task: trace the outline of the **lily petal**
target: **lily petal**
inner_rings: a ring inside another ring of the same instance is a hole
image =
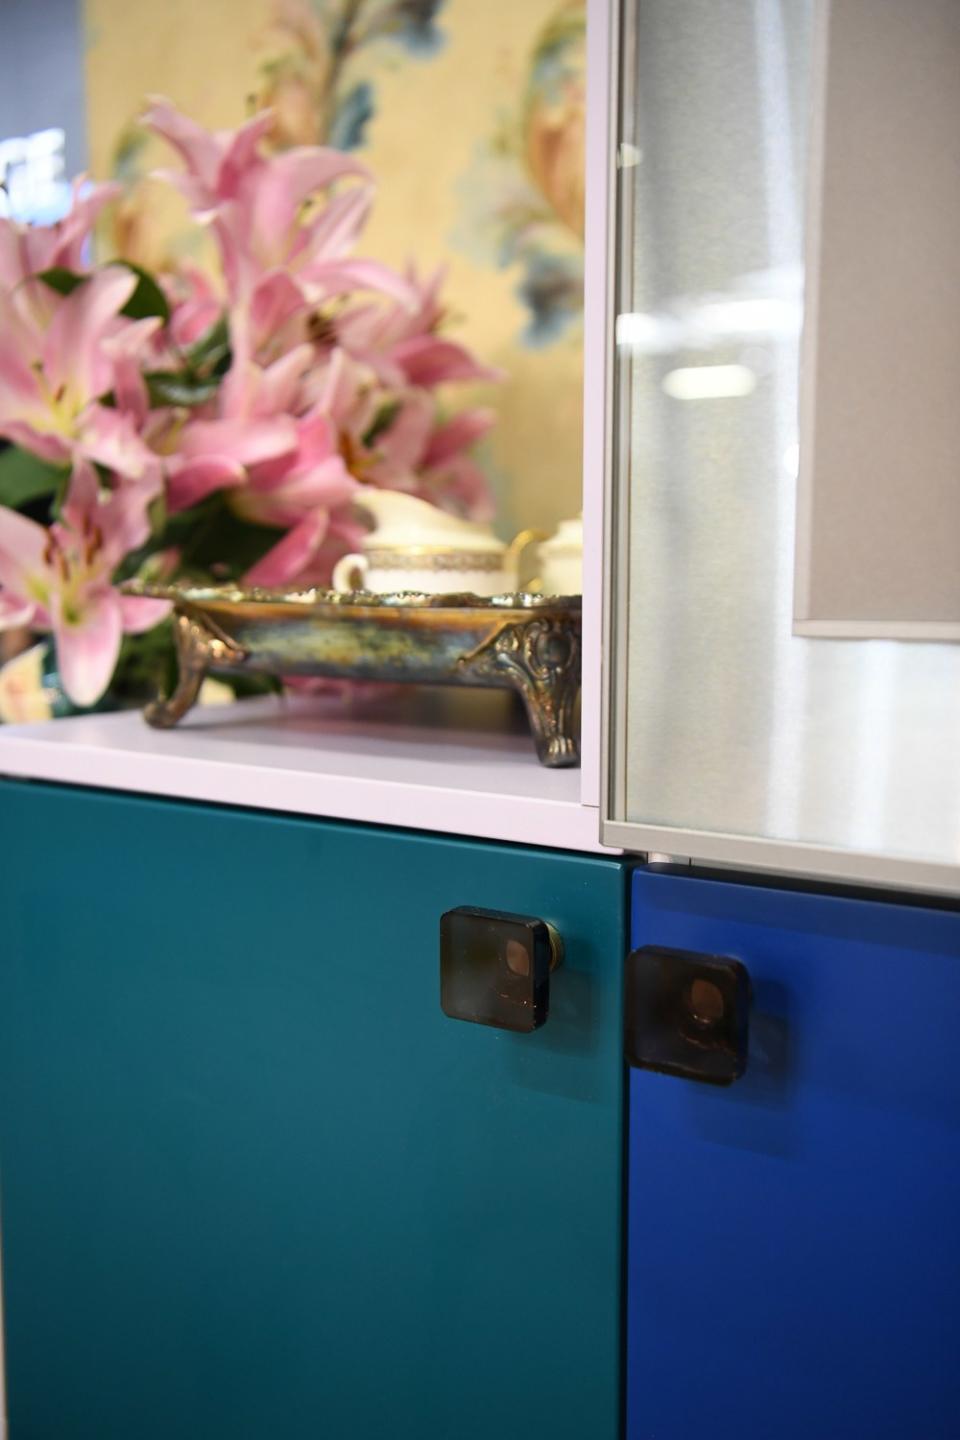
[[[299,462],[301,466],[320,462],[338,454],[338,438],[335,426],[330,417],[320,409],[315,409],[299,421]]]
[[[21,415],[25,407],[34,408],[38,402],[38,389],[36,376],[30,365],[39,348],[40,337],[31,331],[6,294],[0,289],[0,414]]]
[[[352,292],[357,289],[371,289],[391,296],[405,306],[413,309],[418,298],[409,283],[387,266],[378,262],[361,259],[337,258],[315,260],[304,266],[302,277],[316,292],[316,299]]]
[[[255,344],[263,338],[273,335],[295,314],[306,307],[307,301],[302,291],[287,271],[273,271],[257,282],[250,303],[250,322]]]
[[[170,336],[179,348],[188,348],[208,334],[220,319],[223,309],[222,302],[213,294],[196,293],[174,305],[170,322]]]
[[[470,448],[492,428],[496,421],[495,412],[484,407],[464,411],[436,429],[430,439],[423,462],[427,468],[443,463],[457,454]]]
[[[295,347],[261,372],[261,379],[254,414],[271,415],[294,410],[298,387],[305,373],[315,360],[312,345],[305,344]]]
[[[0,286],[5,291],[11,290],[25,278],[26,270],[24,259],[21,226],[6,218],[0,218]]]
[[[226,416],[247,414],[253,417],[272,417],[294,411],[299,386],[303,376],[314,361],[313,347],[307,343],[295,347],[268,367],[261,367],[252,362],[244,364],[235,363],[225,378],[221,392],[223,409]]]
[[[43,357],[46,379],[51,388],[68,387],[85,400],[98,398],[110,385],[112,378],[101,345],[106,329],[129,299],[137,285],[137,275],[126,269],[110,266],[94,274],[58,305],[44,341]]]
[[[85,595],[81,616],[75,620],[66,620],[58,604],[53,617],[58,671],[66,694],[79,707],[93,706],[102,696],[109,685],[120,650],[123,621],[119,596],[108,586],[99,591]]]
[[[45,527],[7,507],[0,507],[0,583],[10,599],[25,601],[31,598],[29,585],[32,578],[43,575],[45,570],[44,555],[49,542],[49,534]]]
[[[35,614],[36,606],[30,601],[25,601],[0,591],[0,631],[25,626],[29,624]]]
[[[127,633],[141,633],[152,628],[167,617],[172,607],[171,602],[140,597],[119,595],[119,600],[123,629]]]
[[[317,219],[311,224],[308,245],[311,253],[321,252],[330,257],[343,255],[350,250],[362,231],[369,215],[374,197],[373,186],[356,186],[342,194],[331,199]]]
[[[424,476],[425,484],[421,486],[420,492],[423,498],[436,502],[457,501],[470,518],[480,521],[493,520],[495,513],[495,505],[486,475],[469,455],[462,453],[456,456],[439,471]],[[438,492],[431,493],[431,483],[439,483]]]
[[[21,448],[54,465],[66,465],[71,457],[71,447],[61,436],[39,430],[29,422],[14,420],[0,420],[0,435]]]
[[[325,538],[329,524],[329,517],[326,511],[318,511],[302,520],[247,573],[245,580],[251,585],[266,588],[280,587],[293,581],[314,556]]]
[[[334,456],[305,471],[293,475],[281,489],[278,496],[287,507],[292,507],[301,511],[318,507],[333,508],[351,499],[361,487],[359,482],[351,475],[341,457]]]
[[[65,536],[67,548],[93,536],[97,537],[95,554],[99,556],[98,567],[108,575],[125,556],[145,543],[150,533],[148,508],[162,483],[124,483],[112,492],[103,490],[93,467],[82,457],[75,464],[63,509],[63,526],[54,526],[55,535],[65,528],[69,533]]]
[[[424,392],[413,391],[405,398],[394,420],[375,442],[374,449],[387,467],[392,471],[403,473],[418,468],[422,462],[434,420],[434,405],[430,397]]]
[[[217,179],[219,192],[226,197],[235,194],[244,175],[257,160],[257,149],[262,139],[269,133],[274,123],[274,115],[268,108],[254,116],[229,135],[220,137],[226,142],[224,155]]]
[[[73,180],[73,201],[70,210],[64,219],[49,227],[49,238],[40,255],[36,255],[32,243],[41,227],[30,227],[28,234],[28,254],[32,263],[31,273],[57,266],[79,273],[87,269],[83,253],[83,247],[102,209],[123,194],[123,186],[115,181],[91,184],[84,173]]]
[[[129,553],[140,548],[150,535],[149,505],[162,488],[162,477],[155,483],[123,483],[105,501],[101,495],[99,509],[95,517],[103,536],[104,559],[113,569]]]
[[[402,342],[393,350],[393,357],[405,372],[410,383],[418,386],[431,387],[444,382],[495,380],[503,378],[501,372],[476,360],[466,348],[454,342],[431,335],[423,335]]]
[[[0,668],[0,721],[15,724],[40,722],[52,718],[51,696],[43,684],[47,648],[44,642],[21,653]]]
[[[183,197],[191,211],[194,219],[200,225],[208,225],[215,216],[216,211],[210,211],[211,195],[210,186],[192,174],[183,171],[160,168],[151,172],[150,178],[168,184]]]
[[[249,420],[231,419],[193,422],[184,428],[181,439],[181,453],[190,458],[212,455],[225,457],[245,465],[271,459],[295,447],[297,438],[295,423],[291,417],[278,416],[271,418]]]
[[[137,424],[143,424],[149,408],[147,388],[143,376],[143,358],[162,323],[159,317],[150,317],[124,324],[117,334],[107,337],[103,342],[104,353],[113,361],[114,369],[112,389],[117,409],[132,415]]]
[[[157,472],[157,458],[138,436],[133,416],[104,406],[90,405],[81,417],[78,450],[108,469],[134,480],[145,480]]]
[[[192,506],[216,491],[242,484],[245,478],[245,468],[240,462],[221,455],[209,455],[172,461],[168,469],[167,502],[171,513],[176,513]]]
[[[95,520],[100,500],[100,486],[98,477],[92,465],[86,459],[80,458],[75,462],[62,512],[63,518],[69,527],[79,534],[83,532],[86,525]]]
[[[308,470],[294,472],[267,487],[259,487],[259,475],[250,488],[239,491],[234,501],[234,510],[252,520],[284,528],[296,526],[305,516],[318,510],[336,507],[353,498],[361,486],[348,471],[341,457],[332,457]]]
[[[296,147],[273,157],[256,176],[256,220],[258,231],[274,239],[287,231],[297,217],[303,203],[318,191],[324,189],[340,178],[354,176],[369,180],[369,171],[356,160],[332,148],[310,147]]]
[[[142,117],[142,123],[168,141],[181,156],[190,170],[208,186],[213,187],[216,182],[223,153],[223,146],[214,135],[182,113],[165,97],[150,96],[149,108]]]

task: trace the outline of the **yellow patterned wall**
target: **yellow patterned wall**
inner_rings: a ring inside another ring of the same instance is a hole
[[[378,45],[355,62],[356,80],[369,82],[376,104],[359,153],[378,178],[378,201],[361,250],[399,266],[413,256],[424,269],[448,262],[448,301],[462,320],[457,332],[485,360],[505,369],[508,380],[481,397],[499,411],[499,424],[485,451],[498,494],[503,532],[524,525],[549,525],[580,510],[582,330],[576,300],[562,299],[572,314],[548,314],[539,345],[524,339],[532,314],[516,291],[526,276],[544,276],[547,310],[555,257],[576,282],[580,251],[576,211],[583,191],[576,94],[560,106],[530,88],[531,62],[549,24],[583,12],[579,0],[446,0],[434,19],[444,43],[431,55],[408,54],[397,45]],[[246,117],[253,96],[264,93],[263,63],[274,40],[268,26],[276,0],[167,0],[150,6],[133,0],[86,0],[89,137],[92,171],[100,179],[116,171],[118,141],[148,93],[164,94],[209,126],[234,126]],[[532,195],[554,217],[515,216]],[[161,162],[160,148],[139,158],[140,165]]]

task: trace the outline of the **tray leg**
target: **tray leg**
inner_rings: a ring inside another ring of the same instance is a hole
[[[538,617],[525,622],[507,623],[479,648],[461,662],[469,673],[500,678],[514,687],[523,698],[540,763],[553,768],[567,767],[579,764],[579,746],[574,721],[575,704],[580,685],[580,638],[577,625],[565,617]]]
[[[147,723],[156,728],[171,728],[196,704],[204,678],[213,664],[242,659],[242,652],[225,639],[217,636],[195,617],[179,613],[174,616],[174,637],[178,667],[178,681],[173,693],[148,704],[143,713]]]

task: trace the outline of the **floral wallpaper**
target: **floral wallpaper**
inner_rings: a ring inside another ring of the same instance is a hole
[[[165,251],[197,246],[196,232],[149,173],[164,163],[161,150],[137,123],[146,94],[165,94],[205,124],[229,127],[266,105],[275,111],[272,139],[277,147],[320,142],[359,152],[378,180],[378,199],[365,244],[366,252],[396,266],[446,264],[451,332],[507,377],[499,386],[477,386],[476,399],[497,409],[499,422],[480,453],[498,498],[503,533],[528,525],[550,526],[580,509],[583,255],[584,0],[301,0],[170,0],[149,10],[122,0],[86,0],[88,125],[92,170],[97,178],[120,177],[127,189],[107,243],[130,258],[154,267]]]

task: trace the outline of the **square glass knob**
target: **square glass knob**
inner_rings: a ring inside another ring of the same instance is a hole
[[[749,974],[743,964],[734,959],[647,945],[627,956],[625,1008],[625,1054],[628,1065],[717,1085],[728,1085],[744,1073],[747,1062],[749,1014],[751,994]]]
[[[440,923],[441,1008],[448,1017],[522,1033],[537,1030],[548,1018],[550,973],[560,961],[560,939],[553,927],[539,918],[464,906],[444,913]]]

